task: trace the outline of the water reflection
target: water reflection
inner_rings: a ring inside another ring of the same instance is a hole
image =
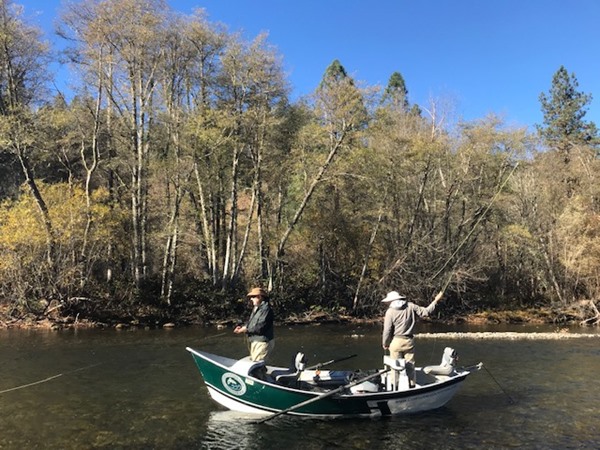
[[[257,434],[256,415],[246,414],[229,411],[216,411],[210,413],[207,423],[207,428],[202,440],[202,447],[208,449],[247,449],[257,445],[256,440],[260,438]]]

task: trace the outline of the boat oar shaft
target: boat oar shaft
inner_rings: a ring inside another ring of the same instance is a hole
[[[377,372],[366,377],[360,379],[339,387],[331,391],[325,393],[318,396],[302,402],[283,410],[261,419],[254,423],[263,423],[281,415],[286,414],[307,405],[321,400],[334,395],[344,390],[352,387],[374,378],[378,376],[391,370],[391,368],[387,368],[387,369]]]
[[[343,361],[353,358],[357,356],[357,354],[353,354],[348,356],[336,359],[332,359],[332,360],[314,365],[307,368],[306,370],[316,370],[331,364]]]

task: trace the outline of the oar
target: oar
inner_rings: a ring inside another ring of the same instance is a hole
[[[330,360],[330,361],[319,363],[315,365],[309,367],[305,370],[312,370],[319,369],[325,366],[335,363],[347,360],[357,356],[357,354],[354,354],[340,358]]]
[[[321,400],[334,395],[344,390],[352,387],[374,378],[383,374],[391,370],[391,367],[347,384],[339,387],[331,391],[329,391],[311,399],[304,401],[293,406],[256,421],[257,424],[263,423],[281,415],[286,414],[307,405]]]

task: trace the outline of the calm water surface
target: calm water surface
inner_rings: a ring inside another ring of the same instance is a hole
[[[94,330],[52,332],[40,331],[0,330],[0,449],[87,449],[96,448],[119,449],[429,449],[600,449],[600,421],[598,417],[600,382],[600,337],[564,340],[491,340],[430,338],[417,340],[417,364],[438,364],[445,346],[455,347],[464,365],[483,361],[486,369],[469,377],[457,395],[444,408],[428,413],[394,418],[321,420],[284,417],[259,425],[238,414],[225,411],[211,400],[191,357],[184,349],[189,346],[233,357],[245,356],[244,339],[228,330],[198,329],[134,331]],[[310,365],[356,353],[357,357],[341,363],[342,368],[373,368],[381,366],[380,327],[340,326],[308,326],[277,329],[276,364],[287,365],[297,351],[305,351]],[[500,331],[553,331],[549,328],[512,328]],[[448,331],[482,331],[475,328]],[[579,332],[594,333],[599,331],[586,329]]]

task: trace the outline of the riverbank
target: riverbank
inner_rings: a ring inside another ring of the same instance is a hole
[[[164,310],[145,307],[134,311],[128,310],[126,314],[122,311],[114,311],[94,317],[84,317],[80,314],[61,314],[56,310],[44,314],[24,313],[16,315],[5,307],[0,307],[0,328],[40,329],[103,328],[125,329],[146,328],[179,328],[189,326],[213,326],[219,328],[234,326],[239,319],[233,318],[213,318],[209,319],[193,310],[180,311],[176,314],[168,314]],[[594,326],[599,324],[594,304],[594,308],[584,307],[590,305],[573,305],[563,308],[553,308],[549,307],[505,310],[493,310],[464,313],[447,313],[424,319],[433,323],[483,325],[512,324],[551,324],[559,326]],[[294,314],[279,319],[279,325],[299,325],[335,323],[373,324],[381,322],[381,317],[356,317],[335,312],[311,311],[300,314]]]

